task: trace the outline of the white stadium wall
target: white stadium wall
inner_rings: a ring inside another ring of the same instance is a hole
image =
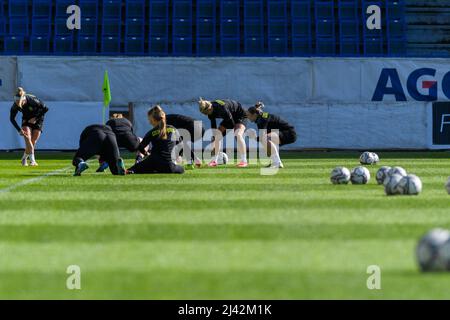
[[[450,62],[444,59],[326,58],[150,58],[58,57],[5,57],[0,60],[0,71],[4,72],[1,77],[0,100],[9,102],[2,104],[2,120],[0,149],[12,149],[20,147],[21,142],[9,124],[8,115],[13,88],[17,83],[49,104],[50,110],[40,147],[48,149],[74,149],[83,125],[100,122],[103,74],[106,69],[109,73],[114,106],[127,105],[130,101],[135,103],[135,121],[138,133],[143,134],[148,128],[145,113],[149,106],[158,103],[163,105],[169,113],[183,113],[205,121],[205,127],[210,127],[207,119],[198,112],[196,102],[199,96],[210,99],[221,98],[232,98],[240,101],[247,107],[258,101],[263,101],[268,111],[281,115],[296,127],[299,135],[298,143],[287,148],[380,149],[417,149],[440,148],[432,145],[431,100],[447,101],[450,93],[450,76],[445,76],[450,69]]]

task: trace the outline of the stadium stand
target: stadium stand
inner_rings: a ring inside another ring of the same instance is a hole
[[[0,0],[0,53],[4,55],[120,55],[143,56],[405,56],[410,51],[416,55],[437,49],[435,45],[439,40],[442,44],[438,53],[448,54],[445,32],[448,27],[440,25],[450,19],[450,1],[412,1],[406,7],[405,0],[163,0]],[[365,8],[374,3],[382,8],[383,30],[369,30],[365,27],[366,15]],[[80,6],[82,15],[81,30],[69,30],[66,25],[67,7],[74,4]],[[417,14],[419,10],[429,17],[428,21],[435,21],[437,25],[422,25],[423,18]],[[406,19],[413,25],[407,28]],[[424,26],[425,32],[418,31]]]

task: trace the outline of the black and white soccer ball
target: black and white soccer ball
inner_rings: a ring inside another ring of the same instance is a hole
[[[228,163],[229,159],[227,154],[223,152],[219,152],[218,157],[218,159],[217,164],[220,165],[226,165]]]
[[[402,190],[399,187],[400,182],[402,179],[404,177],[398,174],[392,174],[394,175],[389,175],[384,181],[384,186],[386,195],[398,195],[402,194]]]
[[[450,233],[448,230],[440,229],[433,229],[421,238],[416,248],[416,256],[420,269],[425,272],[436,271],[450,271]]]
[[[388,173],[391,168],[392,167],[384,166],[377,171],[376,175],[376,179],[378,184],[381,185],[385,182],[384,181],[388,175]]]
[[[371,177],[370,174],[369,170],[365,167],[361,166],[359,166],[351,170],[351,180],[352,184],[367,184],[370,180]]]
[[[415,175],[407,175],[401,179],[397,187],[398,190],[404,195],[417,195],[421,193],[422,189],[422,183],[420,179],[420,178]]]
[[[388,172],[388,176],[390,176],[396,174],[403,176],[407,176],[407,173],[405,169],[401,167],[397,166],[396,167],[392,167]]]
[[[449,177],[445,185],[446,191],[447,189],[448,194],[450,194],[450,177]]]
[[[350,170],[344,167],[337,167],[333,169],[331,173],[330,180],[333,184],[348,184],[350,181],[351,175]]]
[[[360,157],[360,163],[364,165],[373,165],[378,163],[379,162],[379,158],[377,154],[376,153],[365,151],[367,152],[362,153]]]

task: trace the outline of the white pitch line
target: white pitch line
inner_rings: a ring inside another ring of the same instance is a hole
[[[0,189],[0,194],[4,194],[23,186],[24,186],[38,182],[50,176],[53,176],[63,172],[68,171],[74,167],[71,166],[69,167],[68,167],[56,170],[37,177],[24,180],[12,185],[2,189]]]

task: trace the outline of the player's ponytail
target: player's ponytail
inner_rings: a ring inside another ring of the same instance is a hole
[[[264,108],[264,104],[261,102],[257,102],[255,105],[255,106],[249,108],[248,111],[250,114],[255,115],[261,115],[263,111],[261,110]]]
[[[167,139],[168,135],[167,134],[167,130],[166,115],[162,108],[158,105],[155,106],[149,110],[148,115],[150,116],[159,123],[158,126],[160,133],[160,138],[163,139]]]

